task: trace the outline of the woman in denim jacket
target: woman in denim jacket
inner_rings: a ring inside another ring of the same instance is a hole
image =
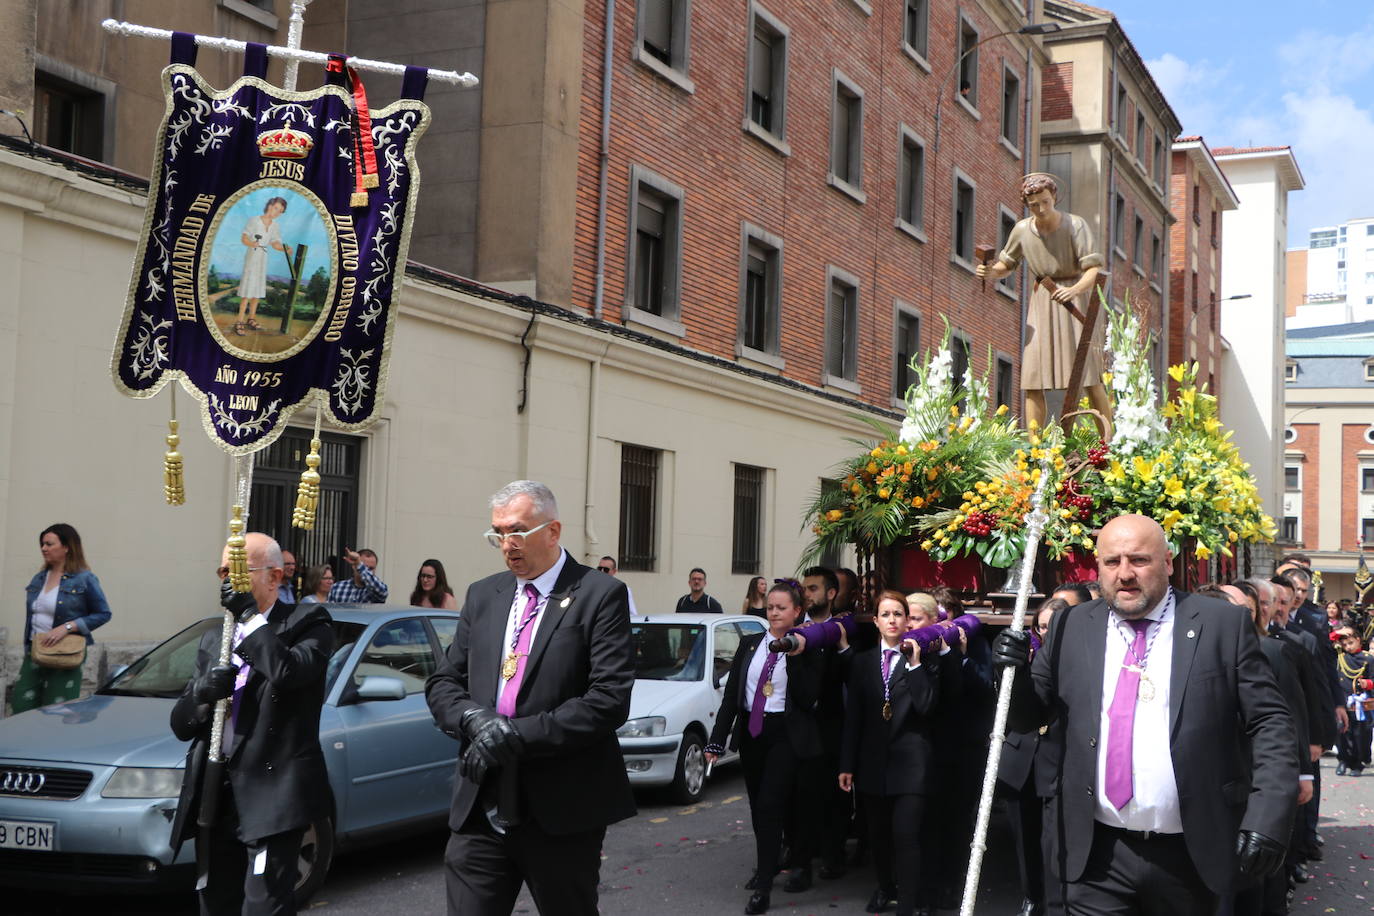
[[[52,645],[71,633],[83,634],[88,645],[93,643],[92,631],[111,619],[111,612],[99,581],[86,564],[79,534],[69,524],[57,523],[43,530],[39,542],[45,565],[26,586],[25,656],[14,688],[12,706],[15,713],[76,698],[81,688],[81,666],[68,669],[47,668],[34,663],[29,650],[33,640],[42,640],[45,645]]]

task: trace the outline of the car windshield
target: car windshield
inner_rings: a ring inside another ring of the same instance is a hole
[[[632,625],[632,638],[635,650],[636,679],[683,681],[699,681],[704,676],[706,647],[705,627],[701,625],[644,623]]]
[[[180,696],[195,671],[197,653],[201,640],[207,632],[220,633],[222,618],[209,618],[184,629],[156,647],[109,680],[97,693],[109,695],[176,698]],[[328,684],[332,684],[350,651],[364,629],[362,624],[334,620],[335,648],[328,670]]]

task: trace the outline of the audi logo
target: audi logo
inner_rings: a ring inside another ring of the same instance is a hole
[[[37,795],[42,789],[46,781],[46,775],[40,772],[13,770],[0,771],[0,792],[18,794],[26,794]]]

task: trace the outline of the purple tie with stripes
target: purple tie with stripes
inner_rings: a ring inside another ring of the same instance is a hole
[[[1116,809],[1121,810],[1133,796],[1133,728],[1141,673],[1137,663],[1146,655],[1146,632],[1151,621],[1147,619],[1126,621],[1135,629],[1135,636],[1129,651],[1123,661],[1112,702],[1108,710],[1109,724],[1106,767],[1106,797]]]

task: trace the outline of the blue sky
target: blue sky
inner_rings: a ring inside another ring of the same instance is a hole
[[[1252,146],[1291,145],[1306,182],[1306,190],[1290,194],[1289,245],[1305,246],[1309,228],[1374,215],[1374,89],[1374,4],[1364,0],[1306,0],[1296,3],[1271,0],[1096,0],[1095,4],[1113,10],[1182,122],[1182,134],[1201,134],[1210,146]]]
[[[267,201],[273,196],[285,196],[288,201],[287,211],[279,218],[279,230],[283,242],[294,250],[302,242],[308,246],[306,258],[302,271],[301,282],[305,283],[319,267],[323,267],[328,275],[332,266],[329,254],[329,241],[321,215],[297,192],[287,188],[272,186],[255,190],[237,201],[222,221],[211,251],[211,264],[226,275],[237,277],[242,273],[246,248],[242,245],[241,234],[248,219],[262,213]],[[273,249],[268,252],[267,271],[269,277],[285,278],[289,276],[288,262],[283,252]]]

